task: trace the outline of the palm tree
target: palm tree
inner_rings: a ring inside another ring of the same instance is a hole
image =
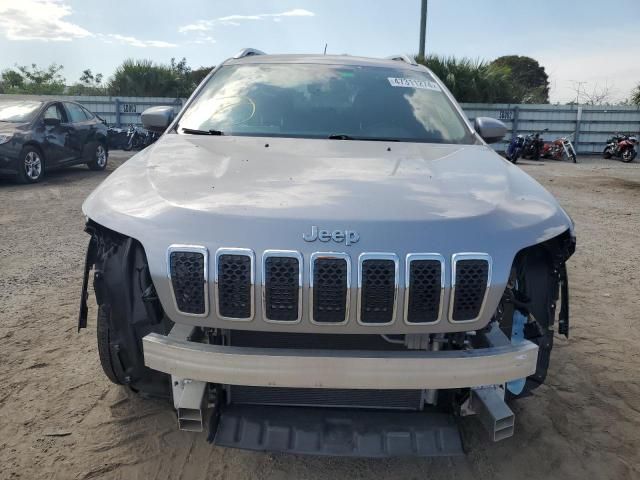
[[[482,60],[466,58],[444,57],[436,55],[431,55],[424,58],[416,57],[416,61],[430,68],[445,84],[459,102],[486,103],[509,103],[518,102],[519,99],[514,98],[514,89],[510,79],[510,68],[491,64]]]

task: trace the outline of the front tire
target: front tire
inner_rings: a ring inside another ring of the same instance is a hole
[[[107,150],[104,144],[98,142],[91,144],[87,145],[87,164],[90,169],[96,171],[102,171],[106,168],[108,161],[108,155]]]
[[[605,159],[609,159],[613,156],[612,155],[611,147],[606,147],[603,152],[603,158]]]
[[[632,148],[628,148],[622,153],[621,158],[622,162],[627,163],[629,163],[633,161],[637,154],[636,150]]]
[[[100,363],[105,374],[113,384],[121,385],[126,383],[122,371],[119,360],[111,345],[110,334],[110,309],[100,305],[98,312],[97,321],[97,343]]]
[[[17,182],[24,184],[37,183],[44,177],[44,158],[41,152],[38,148],[31,146],[26,146],[20,153],[18,163],[18,167]]]

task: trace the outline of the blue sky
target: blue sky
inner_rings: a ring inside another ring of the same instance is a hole
[[[71,84],[85,67],[108,77],[124,58],[145,58],[167,63],[171,57],[186,58],[192,67],[214,65],[243,47],[250,46],[275,53],[321,52],[328,42],[328,52],[381,57],[396,53],[416,53],[418,46],[420,0],[314,0],[241,0],[227,1],[183,0],[164,1],[84,0],[0,0],[0,69],[31,63],[45,65],[54,62],[64,65],[64,75]],[[429,0],[427,52],[490,59],[507,54],[530,55],[546,67],[551,81],[551,100],[565,102],[575,97],[575,81],[586,82],[581,88],[589,91],[609,88],[615,100],[627,97],[633,86],[640,82],[638,0],[611,0],[605,3],[594,0],[541,0],[536,2],[508,0]]]

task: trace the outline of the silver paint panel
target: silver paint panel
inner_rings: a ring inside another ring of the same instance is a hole
[[[213,308],[206,317],[196,318],[176,310],[166,265],[166,249],[173,244],[198,244],[213,252],[225,245],[247,245],[259,255],[272,248],[299,251],[306,260],[320,245],[302,241],[300,233],[317,224],[330,229],[357,230],[361,241],[350,246],[334,244],[333,249],[342,248],[355,261],[362,252],[391,251],[404,258],[409,252],[440,252],[446,259],[458,252],[485,252],[493,258],[491,283],[482,315],[476,322],[409,325],[400,320],[379,330],[384,333],[431,333],[479,329],[487,324],[502,296],[516,252],[556,236],[570,228],[572,223],[553,197],[518,167],[510,164],[485,146],[442,145],[372,142],[343,142],[309,139],[186,136],[167,133],[151,146],[131,158],[108,177],[85,201],[82,211],[95,222],[140,241],[146,253],[152,278],[165,312],[175,322],[198,326],[229,328],[230,322],[219,318]],[[372,328],[356,323],[357,289],[352,285],[350,293],[350,321],[345,325],[313,325],[308,308],[303,307],[303,317],[294,331],[332,333],[370,333]],[[234,328],[290,332],[291,326],[262,321],[262,308],[255,310],[256,322],[234,321]],[[309,305],[308,279],[303,281],[303,305]],[[397,298],[403,298],[405,278],[402,274]],[[214,285],[209,284],[209,299],[214,299]]]

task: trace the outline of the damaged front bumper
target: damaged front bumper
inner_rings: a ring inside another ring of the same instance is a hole
[[[428,351],[383,351],[311,350],[223,346],[191,342],[181,338],[151,333],[143,338],[144,360],[147,367],[178,377],[218,384],[303,388],[390,389],[440,389],[463,388],[501,384],[532,375],[536,369],[538,346],[530,341],[468,350]]]

